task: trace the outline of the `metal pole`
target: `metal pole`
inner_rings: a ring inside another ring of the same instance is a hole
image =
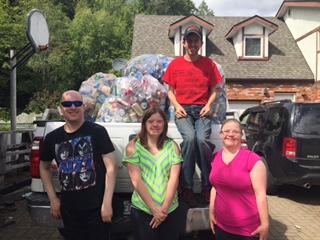
[[[15,50],[11,49],[10,52],[10,65],[11,69],[10,76],[10,104],[11,122],[11,144],[16,144],[16,67],[14,67],[16,64]]]

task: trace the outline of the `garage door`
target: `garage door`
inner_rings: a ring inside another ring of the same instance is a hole
[[[237,115],[240,116],[243,112],[245,110],[250,107],[252,107],[260,104],[260,101],[233,101],[229,100],[229,105],[228,112],[233,111],[239,114]]]

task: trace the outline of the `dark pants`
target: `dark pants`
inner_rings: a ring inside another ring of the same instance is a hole
[[[178,240],[180,231],[180,224],[181,219],[179,217],[179,210],[177,209],[169,214],[165,220],[165,221],[160,224],[158,228],[152,229],[149,225],[153,217],[153,216],[142,211],[138,209],[131,207],[131,215],[133,222],[134,226],[134,230],[135,240]]]
[[[223,230],[217,226],[215,224],[215,236],[216,240],[258,240],[259,238],[254,236],[252,237],[245,236],[233,234],[227,232]]]
[[[110,235],[109,231],[110,225],[102,222],[101,213],[101,208],[78,211],[80,210],[72,210],[61,207],[61,212],[64,225],[64,229],[63,233],[66,240],[110,240]]]

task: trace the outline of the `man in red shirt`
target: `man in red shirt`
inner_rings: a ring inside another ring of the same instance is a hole
[[[198,26],[192,25],[187,27],[184,34],[183,43],[185,50],[185,55],[177,58],[171,62],[163,78],[164,82],[169,85],[168,96],[172,105],[175,107],[175,122],[179,131],[183,138],[182,149],[182,155],[184,160],[182,173],[183,199],[192,207],[196,204],[193,195],[193,178],[195,167],[196,159],[201,170],[202,192],[207,202],[209,202],[210,192],[211,187],[209,181],[210,165],[210,161],[212,157],[212,144],[210,143],[211,125],[211,109],[217,95],[217,85],[222,83],[222,79],[216,65],[210,58],[199,55],[199,50],[202,45],[202,33]]]

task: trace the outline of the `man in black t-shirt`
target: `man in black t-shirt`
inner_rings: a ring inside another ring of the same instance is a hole
[[[76,91],[70,90],[62,94],[60,109],[61,113],[65,120],[65,124],[61,127],[47,134],[43,144],[43,150],[41,155],[40,170],[41,177],[49,198],[51,207],[51,213],[54,218],[62,218],[64,224],[66,239],[101,240],[109,239],[109,224],[113,215],[112,204],[112,198],[114,190],[116,178],[116,165],[113,145],[105,128],[97,124],[85,121],[84,116],[84,108],[81,95]],[[61,186],[61,196],[59,199],[54,189],[50,167],[53,159],[57,162],[59,169],[59,178]]]

